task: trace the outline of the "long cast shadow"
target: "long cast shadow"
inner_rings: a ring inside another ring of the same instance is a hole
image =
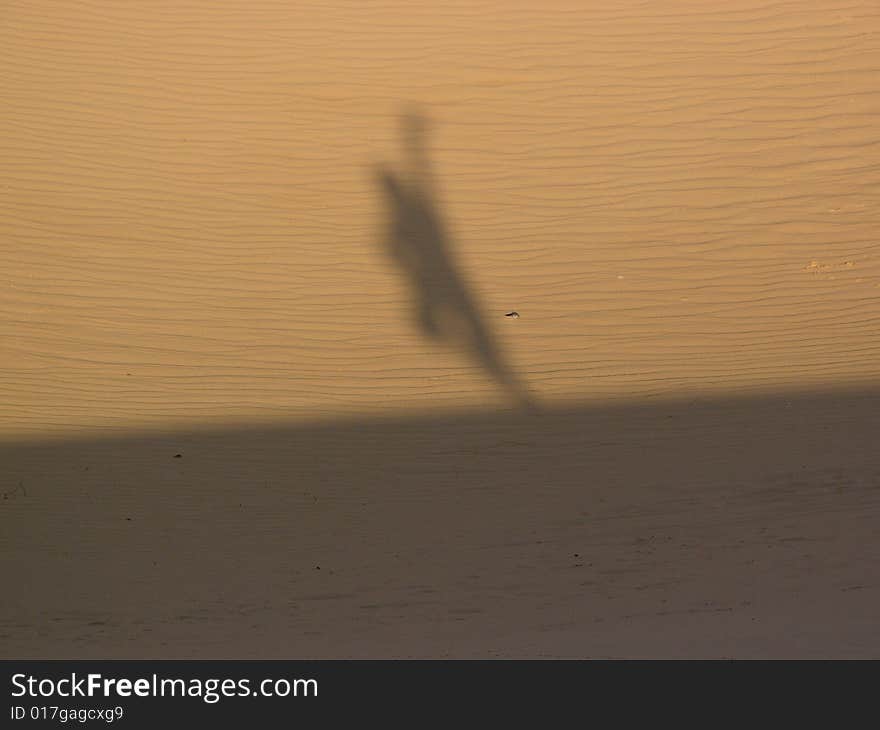
[[[468,352],[491,377],[522,407],[533,410],[534,402],[527,389],[508,363],[480,312],[468,285],[455,260],[452,244],[439,207],[426,141],[427,119],[417,112],[409,112],[400,118],[405,159],[402,171],[395,172],[385,165],[377,166],[375,174],[387,204],[389,219],[384,247],[408,280],[414,300],[415,318],[421,331],[429,338],[455,345]]]

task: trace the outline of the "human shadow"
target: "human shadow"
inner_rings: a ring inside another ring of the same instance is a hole
[[[452,244],[439,207],[426,145],[427,119],[417,112],[411,111],[401,116],[404,159],[402,169],[396,172],[386,165],[378,165],[375,173],[388,207],[389,221],[384,245],[388,253],[404,274],[412,290],[416,321],[421,331],[428,337],[463,349],[497,382],[518,405],[529,410],[535,410],[535,404],[526,387],[507,361],[481,314],[468,285],[455,261]]]

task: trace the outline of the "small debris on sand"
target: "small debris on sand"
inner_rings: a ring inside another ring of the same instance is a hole
[[[823,263],[816,260],[811,260],[807,265],[803,267],[802,271],[810,271],[814,273],[827,273],[843,269],[851,269],[855,267],[855,261],[851,260],[846,260],[842,262],[827,263]]]
[[[520,317],[519,313],[515,311],[508,312],[510,313],[505,314],[506,317],[513,318],[518,318]]]
[[[2,499],[5,500],[15,496],[20,492],[22,496],[27,497],[27,493],[24,486],[23,482],[19,480],[17,487],[9,491],[2,493]]]

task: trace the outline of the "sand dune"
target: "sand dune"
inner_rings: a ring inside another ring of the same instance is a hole
[[[2,655],[403,655],[876,654],[877,457],[880,254],[878,250],[880,8],[875,2],[693,2],[405,3],[41,2],[7,2],[0,32],[0,261],[0,445],[7,468],[0,511],[3,575],[21,588],[0,612]],[[310,573],[320,558],[340,577]]]

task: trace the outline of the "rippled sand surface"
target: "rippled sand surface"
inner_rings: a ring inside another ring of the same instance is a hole
[[[874,2],[458,2],[38,2],[6,2],[0,38],[0,445],[6,470],[0,489],[0,570],[20,587],[0,611],[0,653],[14,655],[417,655],[873,655],[880,651],[877,606],[880,357],[880,126],[880,7]]]

